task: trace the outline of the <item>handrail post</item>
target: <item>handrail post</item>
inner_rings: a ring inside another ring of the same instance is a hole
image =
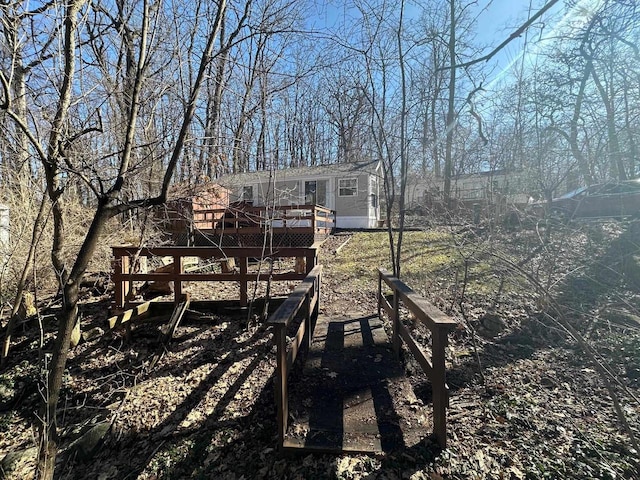
[[[322,273],[319,273],[315,282],[316,301],[312,320],[312,332],[314,331],[316,326],[319,315],[320,307],[320,300],[322,281]]]
[[[400,314],[399,309],[399,294],[396,288],[394,286],[392,289],[393,299],[392,312],[393,310],[392,329],[392,345],[393,349],[397,356],[400,356],[401,342],[399,331]]]
[[[305,295],[305,318],[304,316],[306,334],[307,340],[307,347],[310,348],[312,343],[312,320],[311,301],[315,294],[315,282],[314,285],[310,291]]]
[[[320,315],[320,291],[322,288],[322,273],[319,273],[314,282],[313,288],[315,292],[316,304],[311,315],[311,333],[308,335],[312,338],[309,341],[309,347],[313,342],[313,333],[315,330],[318,323],[318,318]]]
[[[392,326],[392,343],[394,351],[399,355],[403,340],[407,340],[409,350],[420,357],[421,363],[431,382],[433,391],[433,433],[441,448],[446,448],[447,440],[446,411],[449,405],[448,390],[446,384],[446,348],[448,340],[448,333],[455,328],[456,322],[425,301],[417,300],[418,295],[405,284],[384,270],[379,268],[378,300],[379,298],[378,310],[384,304],[385,311],[390,310],[389,315]],[[432,334],[431,349],[431,360],[427,359],[410,333],[404,332],[400,337],[400,317],[399,304],[400,300],[418,318],[427,325]],[[391,307],[387,301],[382,304],[382,280],[390,287],[393,295],[393,301]],[[404,333],[408,333],[408,338],[404,337]]]
[[[432,377],[434,431],[437,441],[442,449],[446,448],[446,410],[448,402],[448,394],[446,389],[445,368],[445,352],[447,341],[447,332],[439,328],[434,328],[432,332],[432,359],[433,373]]]
[[[277,347],[276,372],[275,382],[276,380],[275,397],[277,412],[277,425],[279,441],[279,445],[282,446],[286,435],[288,419],[288,414],[287,357],[286,330],[286,324],[275,325],[274,338]]]
[[[379,269],[378,272],[378,287],[377,306],[377,310],[378,318],[381,318],[381,313],[382,291],[382,273]]]

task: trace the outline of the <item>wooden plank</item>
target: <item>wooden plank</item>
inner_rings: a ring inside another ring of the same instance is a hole
[[[394,355],[380,319],[374,315],[365,317],[345,315],[338,317],[319,316],[316,334],[301,376],[291,388],[289,402],[291,411],[296,411],[296,417],[292,419],[282,446],[283,450],[292,451],[341,453],[346,452],[372,453],[399,452],[417,444],[429,434],[429,430],[413,417],[420,415],[424,418],[427,407],[419,406],[417,411],[411,410],[417,406],[405,404],[412,387],[404,376],[402,366]]]
[[[288,369],[291,369],[296,359],[306,331],[306,326],[305,322],[301,322],[296,335],[292,340],[291,345],[287,354],[287,365]]]
[[[402,322],[398,322],[399,335],[404,341],[407,346],[416,359],[419,364],[428,377],[432,379],[433,369],[432,364],[427,354],[418,344],[406,327]]]
[[[107,322],[110,330],[125,323],[132,321],[136,319],[143,318],[148,315],[153,300],[151,300],[136,306],[123,312],[118,315],[113,316],[108,319]]]
[[[308,301],[309,312],[313,312],[318,304],[319,300],[317,293],[316,295],[312,296]]]
[[[236,235],[240,236],[247,235],[262,235],[265,231],[264,227],[248,227],[240,226],[238,227],[218,227],[210,229],[202,229],[206,234],[221,235]],[[286,227],[273,227],[269,230],[275,234],[282,233],[288,233],[293,231],[296,233],[313,233],[313,228],[309,226],[299,227],[301,226],[288,226]]]
[[[391,319],[394,313],[392,305],[387,301],[386,297],[382,297],[381,305],[385,312],[389,317]]]
[[[120,308],[124,307],[129,293],[130,284],[125,275],[129,273],[130,267],[130,257],[128,256],[115,255],[114,266],[114,273],[121,275],[121,278],[115,282],[115,298],[116,306]]]
[[[300,308],[305,299],[305,294],[301,292],[297,292],[294,290],[285,301],[271,316],[266,323],[274,325],[279,324],[288,325]]]
[[[190,304],[190,294],[188,293],[182,296],[183,297],[179,304],[175,308],[170,319],[168,328],[166,333],[164,337],[163,343],[166,345],[171,339],[173,337],[178,326]]]
[[[140,248],[129,246],[113,246],[112,250],[115,257],[122,257],[135,254],[139,252],[140,256],[154,257],[157,256],[192,256],[200,258],[224,258],[228,257],[247,258],[262,258],[264,252],[262,247],[202,247],[198,246],[192,247],[176,247],[172,246],[164,247]],[[316,249],[311,247],[280,247],[275,249],[273,253],[267,256],[274,258],[286,258],[302,256],[306,256],[308,252]]]
[[[293,291],[287,299],[271,316],[268,320],[268,324],[283,324],[288,325],[291,320],[299,310],[305,299],[305,296],[310,289],[314,286],[321,276],[322,270],[322,265],[316,265],[305,278]]]
[[[451,331],[457,327],[457,323],[454,319],[447,315],[430,303],[427,299],[412,291],[403,298],[405,304],[414,314],[417,318],[425,323],[431,328],[445,329]]]
[[[150,361],[149,368],[154,369],[158,362],[162,357],[167,347],[175,333],[179,324],[188,308],[190,303],[190,295],[187,294],[182,297],[180,302],[175,307],[170,319],[166,330],[160,337],[160,343],[156,352]]]
[[[429,328],[433,328],[437,327],[452,330],[457,327],[457,322],[434,306],[428,300],[416,293],[409,287],[384,269],[379,269],[385,283],[395,291],[400,298],[418,319],[424,322]]]
[[[446,448],[447,441],[446,426],[446,409],[448,405],[448,391],[446,387],[446,382],[445,350],[447,342],[447,335],[446,331],[438,329],[432,332],[432,346],[433,354],[432,358],[433,366],[431,379],[433,391],[433,403],[434,433],[438,442],[442,449]]]
[[[335,255],[338,255],[343,248],[348,244],[353,237],[349,236],[346,241],[339,245],[334,252]]]
[[[174,277],[174,298],[177,305],[182,297],[182,281],[185,281],[182,279],[184,256],[174,256],[174,269],[173,273]]]
[[[244,279],[246,281],[254,281],[259,279],[263,281],[267,281],[268,277],[264,272],[262,274],[252,273],[248,273],[242,276],[240,273],[183,273],[178,276],[173,273],[169,273],[155,274],[151,273],[145,274],[134,274],[126,275],[116,274],[112,275],[112,280],[116,282],[125,279],[133,281],[148,281],[167,282],[174,281],[178,278],[182,281],[240,281]],[[281,281],[302,280],[307,277],[305,273],[286,272],[271,275],[271,281]]]

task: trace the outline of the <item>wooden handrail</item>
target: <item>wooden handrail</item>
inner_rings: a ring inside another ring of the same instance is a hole
[[[194,212],[194,221],[201,229],[222,230],[238,229],[243,231],[247,228],[245,224],[249,221],[251,227],[262,227],[265,221],[270,220],[283,221],[283,228],[287,228],[287,223],[289,221],[309,220],[310,224],[307,228],[296,225],[288,227],[292,228],[332,229],[335,223],[335,211],[318,205],[304,205],[291,205],[270,207],[260,206],[249,206],[203,209]],[[235,212],[239,215],[225,217],[225,214]],[[267,212],[273,214],[272,218],[268,218]]]
[[[446,448],[446,409],[448,405],[448,390],[446,384],[446,377],[445,354],[448,333],[455,329],[458,323],[442,312],[400,280],[384,269],[380,268],[378,282],[378,316],[384,309],[392,323],[392,344],[397,353],[399,353],[401,342],[405,343],[431,381],[433,392],[434,434],[442,449]],[[415,317],[429,328],[431,332],[431,358],[424,350],[401,321],[399,307],[401,300],[404,304]],[[394,303],[390,304],[382,293],[382,286],[383,282],[392,289]]]
[[[305,279],[297,286],[289,296],[271,316],[267,323],[274,327],[274,342],[277,348],[276,358],[275,395],[277,414],[279,444],[282,448],[288,424],[288,376],[302,344],[310,346],[313,338],[313,334],[318,316],[322,269],[322,265],[316,265],[307,275]],[[287,329],[300,311],[304,312],[304,318],[291,340],[291,344],[287,347]]]

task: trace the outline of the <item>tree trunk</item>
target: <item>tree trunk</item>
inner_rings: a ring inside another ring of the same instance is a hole
[[[446,137],[445,154],[444,177],[444,201],[447,208],[451,208],[451,180],[453,167],[452,156],[453,132],[455,121],[455,113],[456,71],[456,29],[455,6],[455,0],[449,0],[450,12],[450,33],[448,46],[450,61],[448,103],[446,123]]]
[[[404,0],[400,4],[400,15],[397,33],[398,57],[401,79],[401,101],[400,124],[400,179],[399,218],[398,235],[396,247],[396,258],[394,275],[400,279],[401,267],[401,258],[405,216],[405,196],[407,180],[408,162],[406,139],[407,109],[407,94],[405,61],[402,43],[402,33],[404,9]]]
[[[38,473],[40,479],[52,479],[55,467],[55,459],[58,449],[57,421],[56,412],[64,375],[73,330],[77,320],[79,293],[79,285],[98,244],[101,233],[109,217],[107,207],[107,200],[103,199],[99,203],[90,227],[63,289],[63,305],[59,320],[59,325],[46,383],[46,396],[41,415],[42,420],[40,454],[38,461]]]
[[[583,101],[587,82],[590,72],[593,68],[592,62],[588,60],[585,66],[585,70],[581,79],[571,122],[570,127],[570,135],[569,140],[572,153],[578,163],[579,169],[584,180],[587,185],[591,185],[593,182],[593,178],[590,166],[587,160],[584,156],[578,144],[578,124],[580,119],[582,103]]]
[[[615,116],[613,90],[609,95],[594,68],[591,68],[590,72],[605,107],[607,127],[607,144],[609,155],[609,159],[611,163],[611,169],[615,172],[618,179],[623,181],[628,179],[621,152],[615,120]]]

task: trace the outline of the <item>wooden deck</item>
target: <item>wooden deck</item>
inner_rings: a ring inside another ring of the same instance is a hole
[[[312,344],[303,367],[292,376],[289,385],[289,413],[291,419],[282,446],[286,450],[300,449],[327,452],[353,452],[376,453],[397,451],[414,445],[432,432],[431,411],[416,399],[397,357],[377,315],[366,316],[325,317],[321,315],[318,319]]]
[[[335,228],[335,212],[319,205],[294,205],[269,207],[241,203],[221,209],[199,210],[194,216],[193,224],[194,228],[193,239],[196,245],[245,246],[263,246],[265,235],[271,235],[273,244],[282,247],[308,247],[327,238]]]
[[[456,322],[414,292],[406,284],[379,268],[378,285],[378,312],[374,316],[319,316],[320,291],[322,283],[322,265],[316,265],[268,320],[273,329],[276,352],[276,371],[274,380],[279,448],[283,450],[374,453],[400,451],[416,445],[432,433],[440,448],[447,448],[446,413],[448,402],[445,357],[448,333],[456,328]],[[404,344],[406,353],[412,354],[430,381],[432,392],[432,399],[417,399],[398,358]],[[413,315],[414,322],[422,323],[431,333],[431,341],[424,345],[416,340],[401,318],[401,305]],[[392,341],[387,338],[381,319],[383,312],[390,319]],[[299,352],[307,350],[306,362],[296,362]],[[385,293],[386,286],[392,290],[390,296]]]

